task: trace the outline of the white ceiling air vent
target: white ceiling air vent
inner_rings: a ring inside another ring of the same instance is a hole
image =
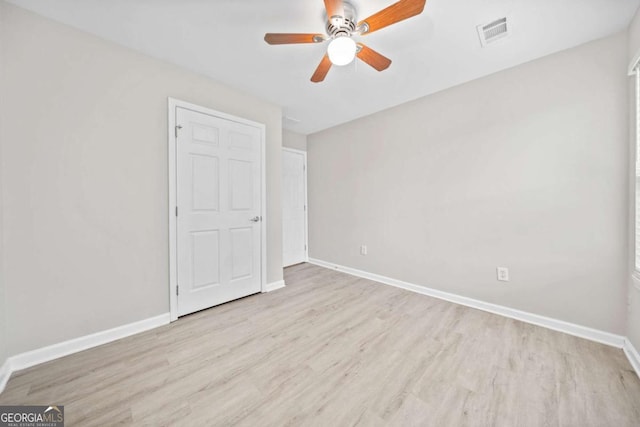
[[[502,38],[506,37],[509,33],[509,29],[507,23],[507,19],[508,18],[504,17],[491,22],[487,24],[477,26],[477,29],[479,36],[481,44],[484,47],[490,43]]]
[[[283,123],[297,124],[301,123],[301,120],[288,116],[284,115],[282,118]]]

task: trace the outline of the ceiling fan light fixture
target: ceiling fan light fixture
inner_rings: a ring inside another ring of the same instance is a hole
[[[356,55],[357,46],[354,40],[347,36],[341,36],[333,39],[329,44],[327,50],[327,54],[332,64],[339,66],[347,65],[353,61]]]
[[[326,36],[322,34],[296,33],[266,33],[264,39],[269,45],[329,42],[327,50],[310,79],[314,83],[322,82],[333,65],[343,66],[353,62],[356,57],[378,71],[383,71],[390,66],[391,60],[372,49],[361,43],[357,43],[350,37],[355,36],[363,36],[422,13],[427,0],[398,0],[393,4],[362,20],[357,20],[356,10],[350,0],[324,0],[326,15]]]

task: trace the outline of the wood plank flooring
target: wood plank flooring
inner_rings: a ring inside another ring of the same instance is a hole
[[[640,382],[621,350],[516,321],[303,263],[285,270],[286,288],[271,293],[253,296],[188,316],[170,325],[66,357],[14,374],[0,400],[0,404],[64,404],[67,426],[149,425],[332,426],[640,426]]]

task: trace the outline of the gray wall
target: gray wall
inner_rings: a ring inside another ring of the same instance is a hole
[[[4,204],[2,198],[3,189],[2,180],[2,173],[0,173],[0,369],[3,365],[8,357],[8,350],[6,316],[5,289],[4,280],[3,253],[4,239],[2,215]],[[4,38],[0,36],[0,82],[3,82],[3,77],[4,63],[2,54],[4,43]],[[0,4],[0,28],[5,27],[5,15],[2,1]],[[0,165],[2,165],[2,144],[0,144]],[[1,115],[0,114],[0,129],[4,128]],[[2,97],[0,97],[0,111],[4,102]]]
[[[449,292],[619,334],[625,333],[627,292],[628,116],[626,66],[626,32],[592,42],[309,136],[308,147],[310,250],[311,257]],[[511,281],[506,283],[496,281],[496,266],[510,267]],[[360,244],[368,245],[368,256],[359,255]]]
[[[640,349],[640,279],[634,284],[634,280],[630,280],[629,287],[629,308],[627,326],[627,335],[636,349]],[[635,100],[635,79],[631,77],[628,78],[630,137],[629,155],[630,163],[630,199],[634,200],[635,194],[634,190],[635,174],[635,148],[636,142],[635,135],[636,131],[635,120],[636,111]],[[628,32],[628,48],[627,55],[628,63],[630,63],[637,53],[640,52],[640,9],[636,14],[630,25]],[[629,271],[633,273],[635,261],[634,257],[635,253],[634,238],[629,238]],[[630,203],[631,210],[629,216],[630,220],[629,227],[629,236],[633,236],[635,227],[634,220],[635,215],[634,208],[634,203]]]
[[[303,151],[307,151],[307,136],[302,134],[283,129],[282,142],[283,147],[291,148]]]
[[[4,269],[10,354],[14,354],[168,312],[168,236],[167,97],[173,97],[267,124],[267,146],[268,282],[282,280],[281,209],[281,112],[280,108],[169,64],[151,58],[1,2],[5,16],[0,34],[5,72],[0,88],[2,129],[0,135],[3,153],[2,170],[4,206]]]

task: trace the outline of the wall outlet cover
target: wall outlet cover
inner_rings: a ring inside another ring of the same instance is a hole
[[[500,281],[505,281],[505,282],[509,281],[509,271],[507,267],[498,267],[496,268],[497,276],[497,280]]]

